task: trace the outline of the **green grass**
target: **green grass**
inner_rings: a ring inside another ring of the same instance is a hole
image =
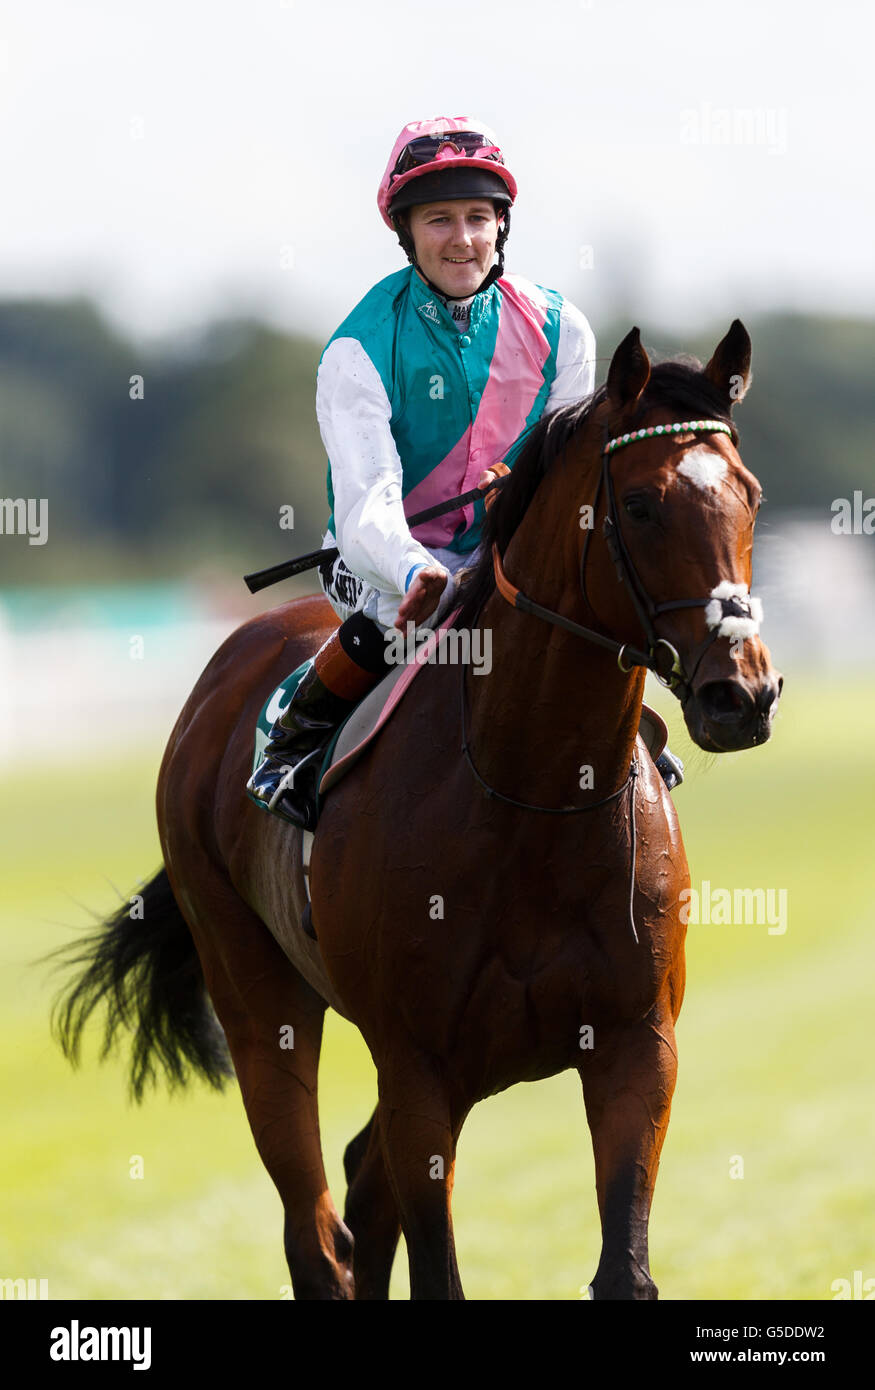
[[[871,1239],[873,1122],[869,1028],[873,947],[871,800],[875,754],[864,733],[872,689],[789,684],[771,745],[714,761],[692,750],[671,703],[672,745],[688,762],[688,780],[675,795],[695,883],[788,889],[787,933],[770,936],[765,925],[689,927],[687,995],[678,1028],[680,1072],[651,1221],[651,1265],[663,1298],[830,1298],[833,1279],[875,1276]],[[278,1299],[289,1280],[282,1253],[280,1203],[253,1147],[236,1087],[223,1097],[201,1089],[177,1096],[153,1095],[140,1110],[127,1105],[124,1058],[98,1066],[93,1031],[80,1073],[73,1073],[49,1037],[47,1017],[56,982],[35,959],[90,923],[82,903],[102,914],[146,876],[160,861],[151,805],[160,749],[125,762],[7,775],[0,783],[0,837],[4,859],[0,989],[0,1082],[5,1120],[0,1173],[0,1277],[48,1278],[51,1298]],[[459,1261],[468,1298],[576,1299],[595,1271],[600,1243],[591,1152],[577,1076],[571,1073],[495,1097],[475,1109],[461,1138],[454,1204]],[[324,1148],[334,1200],[342,1207],[341,1151],[371,1112],[376,1083],[368,1053],[353,1027],[328,1015],[320,1091]],[[393,1281],[393,1297],[407,1296],[403,1246]],[[129,1177],[134,1155],[144,1160],[143,1180]],[[744,1178],[729,1177],[733,1155],[743,1159]]]

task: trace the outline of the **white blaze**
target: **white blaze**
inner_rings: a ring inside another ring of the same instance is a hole
[[[698,447],[687,452],[678,466],[677,472],[689,480],[693,485],[705,490],[718,491],[726,477],[728,466],[722,455],[704,447]]]

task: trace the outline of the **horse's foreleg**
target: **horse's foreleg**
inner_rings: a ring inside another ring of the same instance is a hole
[[[648,1221],[662,1144],[668,1125],[671,1099],[675,1084],[677,1060],[672,1020],[667,1008],[653,1010],[647,1019],[595,1035],[595,1046],[579,1067],[595,1159],[597,1193],[602,1227],[602,1252],[591,1290],[595,1299],[655,1300],[659,1294],[649,1272]]]
[[[349,1185],[343,1218],[354,1237],[354,1260],[355,1294],[357,1300],[388,1300],[391,1271],[401,1228],[395,1199],[385,1166],[378,1114],[376,1110],[364,1130],[350,1142],[344,1156],[344,1168]]]
[[[395,1196],[408,1251],[411,1299],[459,1300],[464,1298],[456,1260],[451,1211],[451,1202],[455,1157],[455,1134],[445,1087],[426,1062],[406,1057],[401,1061],[393,1049],[393,1063],[388,1073],[379,1067],[380,1099],[377,1111],[387,1172]]]

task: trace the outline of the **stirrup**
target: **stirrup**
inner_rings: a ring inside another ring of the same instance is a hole
[[[684,765],[680,758],[675,755],[666,747],[655,764],[663,779],[669,792],[684,781]]]
[[[325,750],[321,747],[317,747],[299,761],[295,766],[290,768],[284,775],[270,799],[266,804],[269,811],[273,811],[280,797],[290,788],[294,791],[294,783],[297,773],[315,757],[324,755]]]

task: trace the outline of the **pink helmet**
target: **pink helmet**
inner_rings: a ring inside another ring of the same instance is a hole
[[[503,157],[494,134],[483,122],[471,117],[441,117],[412,122],[404,126],[396,140],[378,191],[378,207],[385,223],[394,229],[391,209],[410,206],[416,201],[431,201],[443,196],[456,197],[486,197],[512,205],[517,193],[516,181],[504,165]],[[427,178],[421,190],[424,197],[414,199],[411,189],[402,199],[398,195],[414,181],[425,176],[441,175],[452,169],[486,171],[482,180],[466,179],[457,192],[449,180],[446,195],[433,177]]]

